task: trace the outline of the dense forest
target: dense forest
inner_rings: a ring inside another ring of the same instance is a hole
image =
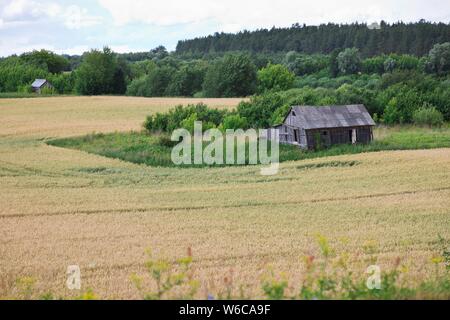
[[[35,51],[0,59],[0,96],[23,95],[33,96],[30,84],[37,78],[46,78],[53,86],[44,90],[42,94],[123,95],[153,97],[241,97],[252,96],[252,101],[240,104],[236,114],[230,114],[229,123],[247,124],[251,126],[266,126],[279,122],[289,106],[294,104],[323,105],[363,103],[377,120],[386,123],[407,123],[416,122],[439,123],[450,120],[450,42],[433,42],[449,39],[449,25],[420,22],[413,24],[381,25],[381,29],[370,30],[364,25],[328,25],[344,35],[376,31],[381,35],[377,47],[383,47],[394,35],[394,30],[401,30],[399,40],[393,42],[403,51],[418,50],[425,53],[418,55],[409,53],[369,54],[366,47],[356,47],[351,37],[343,39],[345,48],[319,48],[322,40],[316,32],[322,27],[297,27],[290,29],[276,29],[281,33],[297,29],[308,30],[317,36],[318,53],[306,53],[301,50],[270,52],[249,52],[244,50],[220,53],[214,51],[199,55],[168,51],[162,46],[145,52],[118,54],[106,47],[102,50],[92,50],[80,56],[59,55],[46,50]],[[267,31],[267,38],[259,38],[263,31],[252,33],[261,45],[269,45],[272,31]],[[207,114],[206,120],[211,113],[199,111],[197,115],[188,115],[193,117]],[[417,41],[412,41],[418,34],[422,34]]]
[[[296,24],[289,28],[283,28],[261,29],[253,32],[243,31],[236,34],[218,33],[205,37],[180,41],[175,49],[178,54],[186,54],[196,56],[213,53],[220,53],[233,51],[264,52],[283,52],[294,51],[308,54],[319,53],[328,54],[334,50],[354,47],[359,49],[363,57],[368,57],[383,54],[395,53],[422,56],[428,52],[434,44],[450,41],[450,25],[442,23],[432,23],[422,20],[418,22],[406,24],[401,22],[390,24],[383,22],[379,24],[369,26],[363,23],[344,24],[342,25],[330,23],[317,26],[309,26]]]

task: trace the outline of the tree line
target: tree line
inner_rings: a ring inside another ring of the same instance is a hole
[[[311,26],[296,24],[289,28],[260,29],[252,32],[244,31],[235,34],[227,33],[216,33],[209,36],[179,41],[176,48],[178,54],[190,55],[200,57],[206,54],[235,51],[262,52],[282,52],[295,51],[308,54],[321,53],[330,54],[333,50],[353,47],[358,48],[364,57],[393,53],[422,56],[428,52],[434,44],[450,41],[450,24],[421,21],[414,23],[405,23],[401,22],[389,24],[383,21],[379,24],[369,26],[364,23],[340,24],[329,23],[316,26]]]

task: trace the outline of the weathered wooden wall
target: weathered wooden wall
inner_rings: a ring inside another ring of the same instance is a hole
[[[347,144],[352,143],[352,130],[355,129],[356,131],[356,143],[368,143],[372,141],[372,128],[369,126],[365,126],[361,127],[334,128],[328,129],[318,129],[306,130],[307,144],[308,148],[311,149],[315,148],[316,144],[316,134],[320,135],[321,142],[323,146],[329,146],[337,144]]]

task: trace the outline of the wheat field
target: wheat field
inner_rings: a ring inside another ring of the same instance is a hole
[[[285,274],[293,284],[301,281],[303,267],[300,258],[318,251],[313,236],[320,234],[326,236],[335,248],[350,253],[354,273],[365,273],[368,243],[377,252],[379,266],[386,269],[398,257],[408,268],[407,278],[412,281],[424,279],[435,271],[429,261],[439,252],[436,243],[438,235],[450,238],[450,149],[379,152],[283,163],[279,174],[271,177],[259,176],[259,167],[235,167],[203,169],[153,168],[71,150],[52,147],[45,144],[46,139],[100,132],[139,130],[146,115],[158,111],[164,111],[177,104],[204,102],[210,106],[232,109],[240,99],[159,99],[116,97],[59,97],[31,99],[1,99],[0,107],[0,297],[15,296],[15,281],[23,276],[36,279],[35,290],[40,293],[51,291],[65,297],[77,295],[65,287],[67,265],[79,265],[82,273],[82,289],[90,288],[101,298],[133,299],[141,297],[130,279],[132,273],[144,273],[145,251],[149,248],[159,255],[173,259],[185,255],[188,247],[192,249],[195,275],[201,280],[200,298],[222,286],[225,277],[244,287],[249,296],[257,298],[261,274],[270,266],[277,272]],[[304,164],[324,163],[328,161],[356,161],[353,167],[332,167],[322,166],[308,169]]]

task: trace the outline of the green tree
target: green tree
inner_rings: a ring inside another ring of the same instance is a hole
[[[268,66],[260,70],[257,75],[258,88],[258,92],[263,92],[271,90],[278,91],[283,91],[292,88],[295,80],[295,75],[291,72],[285,66],[277,64],[269,64]]]
[[[29,87],[33,81],[37,78],[42,78],[47,79],[51,76],[44,65],[39,66],[25,62],[24,60],[17,56],[12,56],[5,59],[0,60],[0,91],[5,92],[14,92],[20,89],[23,91],[24,87]]]
[[[21,59],[27,63],[35,65],[47,70],[49,72],[54,74],[69,70],[69,61],[65,58],[50,51],[43,49],[39,51],[35,50],[31,52],[22,54]]]
[[[429,55],[429,61],[432,71],[438,74],[442,74],[446,73],[450,71],[450,42],[445,42],[447,43],[437,44],[430,50]]]
[[[294,51],[289,51],[286,55],[284,59],[283,64],[292,72],[297,76],[301,76],[315,73],[327,68],[329,63],[329,59],[326,55],[316,54],[312,55],[300,54]]]
[[[380,55],[382,56],[377,56],[366,59],[362,61],[362,70],[364,73],[371,74],[375,73],[382,74],[384,71],[385,55]]]
[[[81,94],[86,95],[109,94],[114,93],[114,82],[118,80],[115,78],[117,66],[117,60],[115,55],[109,48],[105,47],[102,51],[96,50],[92,50],[84,55],[82,63],[76,72],[76,84],[75,82],[76,91]]]
[[[130,84],[127,89],[127,95],[137,96],[154,97],[159,97],[166,96],[168,92],[168,87],[172,79],[175,69],[171,67],[167,66],[162,66],[151,70],[149,74],[140,78],[133,80]]]
[[[118,57],[116,66],[115,71],[113,77],[113,93],[124,95],[127,89],[127,83],[129,80],[131,76],[131,71],[129,66],[127,62],[122,58]]]
[[[359,51],[357,48],[348,48],[338,54],[337,59],[337,60],[339,71],[343,74],[354,74],[361,70],[361,59]]]
[[[204,79],[206,71],[206,63],[202,62],[192,62],[183,65],[176,72],[172,78],[170,83],[167,89],[167,94],[170,96],[192,96],[196,93],[202,90],[202,86]]]
[[[157,68],[156,64],[154,61],[150,60],[145,60],[141,61],[138,61],[130,65],[130,75],[131,79],[137,79],[149,74],[153,69]]]
[[[228,54],[211,64],[208,68],[203,85],[204,92],[207,97],[244,97],[253,94],[256,88],[256,68],[249,56],[245,54]]]
[[[330,73],[332,77],[334,77],[338,76],[339,72],[339,68],[338,61],[339,50],[337,49],[336,49],[331,52],[329,62],[329,73]]]
[[[239,104],[237,108],[237,112],[241,118],[245,118],[247,121],[249,126],[253,128],[267,128],[273,124],[271,122],[273,114],[277,109],[286,104],[286,99],[285,95],[281,92],[267,92],[261,95],[254,96],[248,101],[244,101]]]

